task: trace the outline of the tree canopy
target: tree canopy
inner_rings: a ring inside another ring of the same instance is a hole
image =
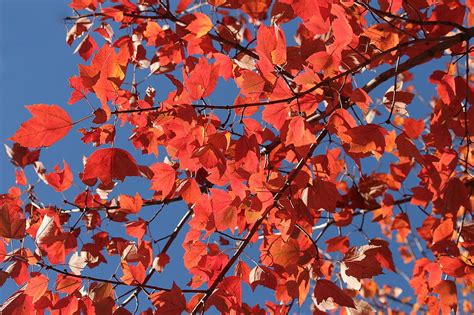
[[[16,288],[0,306],[0,314],[44,313],[59,314],[175,314],[188,313],[271,314],[339,312],[343,314],[370,314],[376,312],[473,313],[474,248],[473,189],[474,92],[471,39],[474,35],[474,2],[470,0],[332,0],[180,0],[72,0],[71,15],[63,18],[67,28],[66,41],[83,60],[69,80],[71,95],[67,104],[25,104],[32,118],[22,122],[5,147],[14,169],[11,188],[0,196],[0,288]],[[75,161],[48,155],[48,147],[61,145],[78,153]],[[66,135],[77,135],[85,145],[68,147]],[[57,198],[40,193],[43,185]]]

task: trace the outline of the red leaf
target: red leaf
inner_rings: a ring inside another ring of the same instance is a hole
[[[126,225],[126,233],[131,236],[137,238],[138,240],[142,240],[144,235],[146,234],[147,226],[148,226],[147,222],[140,218],[136,221],[128,222]]]
[[[219,67],[212,64],[209,64],[205,58],[200,58],[198,64],[194,68],[188,75],[184,74],[184,82],[189,94],[192,99],[197,100],[210,95],[214,90],[217,84],[218,77],[219,73]]]
[[[11,140],[18,143],[23,146],[29,148],[37,148],[51,145],[63,138],[70,130],[73,123],[67,112],[60,107],[56,105],[37,104],[25,107],[32,113],[32,118],[22,124],[20,128],[16,132],[10,139]]]
[[[113,179],[124,180],[126,176],[140,176],[139,169],[133,157],[126,150],[115,148],[98,149],[88,158],[84,169],[84,173],[82,179],[84,181],[91,180],[97,178],[104,184],[108,184],[112,182]]]
[[[443,314],[450,314],[452,309],[456,314],[457,310],[457,290],[456,285],[453,281],[449,280],[444,280],[434,288],[433,292],[439,294],[439,300],[441,305],[441,309]]]
[[[166,265],[170,262],[170,257],[165,253],[161,253],[154,259],[153,264],[153,268],[159,273],[161,273],[164,269]]]
[[[241,279],[236,276],[229,276],[231,277],[224,278],[218,287],[209,300],[209,305],[213,305],[222,313],[231,313],[231,310],[238,308],[242,303],[242,298]]]
[[[262,76],[254,72],[246,70],[247,71],[242,71],[242,75],[240,80],[236,81],[241,89],[240,92],[245,95],[249,96],[254,95],[259,96],[262,91],[265,84],[265,80],[262,77]]]
[[[186,300],[180,288],[173,282],[173,286],[169,292],[163,291],[157,292],[150,295],[149,298],[154,306],[157,308],[157,312],[162,314],[179,315],[186,309]]]
[[[137,266],[131,265],[127,262],[122,261],[121,266],[123,271],[123,275],[120,279],[125,283],[129,285],[138,285],[142,284],[145,278],[145,269],[144,267],[140,262]]]
[[[98,47],[94,39],[89,35],[87,35],[79,44],[74,52],[74,53],[79,52],[79,54],[84,61],[86,61],[91,57],[94,52],[94,51],[98,49]]]
[[[21,290],[16,292],[5,301],[0,307],[0,314],[18,315],[31,314],[35,314],[35,311],[32,299],[31,297],[25,294],[23,290]]]
[[[405,133],[409,138],[414,139],[418,138],[424,130],[425,124],[423,120],[417,120],[409,118],[405,118],[403,124],[403,126]]]
[[[257,35],[257,42],[256,51],[260,58],[267,58],[272,64],[277,65],[281,65],[285,64],[287,59],[286,50],[286,41],[285,36],[283,32],[278,26],[274,25],[270,27],[264,26],[266,25],[261,25],[258,30]]]
[[[23,168],[28,165],[33,164],[39,160],[40,150],[31,151],[27,148],[22,146],[15,142],[12,148],[11,148],[6,145],[5,146],[6,151],[12,163],[16,166],[22,167]]]
[[[309,145],[315,142],[316,138],[309,128],[308,124],[303,117],[299,116],[294,116],[290,121],[288,127],[287,135],[285,139],[285,145],[293,145],[297,147]]]
[[[159,162],[154,164],[149,168],[153,171],[154,175],[152,179],[152,184],[151,189],[158,191],[162,193],[162,197],[165,198],[172,192],[176,182],[176,173],[175,169],[168,164]]]
[[[237,208],[231,205],[233,200],[229,193],[219,189],[211,189],[211,193],[212,195],[211,199],[212,209],[217,230],[222,231],[228,229],[233,230],[237,224]]]
[[[339,236],[327,240],[325,243],[327,244],[327,252],[335,252],[339,251],[344,254],[349,248],[349,239],[345,236]]]
[[[12,204],[5,203],[0,206],[0,236],[5,238],[16,239],[22,239],[25,235],[26,225],[26,221],[25,216],[22,210],[19,206]]]
[[[347,283],[349,288],[359,290],[361,285],[359,279],[370,278],[374,276],[382,274],[382,267],[387,268],[393,271],[394,267],[391,253],[388,247],[388,243],[382,240],[376,239],[372,239],[368,245],[357,247],[352,247],[345,255],[341,265],[341,273],[343,281]]]
[[[15,172],[15,183],[18,185],[25,186],[27,183],[27,179],[26,177],[23,169],[17,169]]]
[[[266,253],[262,250],[262,256],[261,261],[267,266],[276,264],[285,267],[289,265],[293,265],[297,263],[301,254],[301,250],[298,241],[292,238],[290,238],[285,242],[281,236],[275,236],[271,238],[270,237],[266,238],[271,245]]]
[[[108,119],[109,118],[106,111],[101,108],[100,108],[96,110],[95,109],[94,114],[95,118],[93,119],[93,123],[97,124],[101,124],[106,122]]]
[[[88,93],[89,92],[83,83],[81,77],[77,76],[72,76],[74,77],[69,78],[69,84],[70,86],[73,90],[70,97],[68,101],[68,104],[73,104],[84,98]]]
[[[306,188],[303,192],[302,199],[305,204],[309,207],[316,210],[323,209],[330,212],[334,212],[336,209],[338,201],[342,199],[336,186],[333,182],[318,180],[313,185]],[[321,198],[322,195],[325,198]]]
[[[467,266],[463,261],[457,258],[455,258],[447,256],[440,256],[437,261],[441,265],[442,269],[442,271],[448,275],[449,276],[456,278],[461,278],[466,274],[465,270]]]
[[[340,306],[355,308],[354,301],[345,292],[332,282],[324,279],[318,279],[314,291],[314,296],[317,304],[315,305],[322,311],[326,311],[335,308],[334,303]]]
[[[190,178],[186,180],[180,185],[180,187],[179,191],[184,201],[189,204],[193,204],[197,202],[200,198],[201,196],[201,192],[198,184],[194,178]]]
[[[350,137],[350,141],[348,142],[350,149],[349,151],[353,153],[360,153],[364,154],[369,153],[374,153],[383,154],[385,150],[385,138],[386,130],[377,125],[373,124],[368,124],[366,125],[358,126],[350,129],[346,131],[346,135]]]
[[[59,165],[55,166],[55,172],[45,174],[45,178],[48,184],[54,188],[57,192],[61,192],[66,190],[71,186],[73,179],[73,175],[70,169],[68,164],[64,161],[63,160],[64,165],[64,169],[62,170],[59,169]]]

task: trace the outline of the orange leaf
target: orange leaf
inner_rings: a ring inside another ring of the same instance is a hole
[[[138,239],[138,240],[142,240],[144,235],[145,235],[147,227],[147,222],[140,218],[136,221],[128,222],[126,225],[126,233],[132,237],[134,237]]]
[[[79,65],[80,76],[85,87],[93,90],[104,106],[107,101],[116,99],[118,90],[125,77],[125,72],[128,62],[128,57],[124,54],[117,54],[113,48],[106,44],[99,51],[92,59],[91,65],[87,66],[83,65]]]
[[[123,194],[119,196],[119,200],[120,208],[123,211],[130,213],[138,213],[142,207],[143,203],[143,201],[141,197],[137,192],[134,197],[129,196]]]
[[[441,309],[443,314],[450,314],[452,309],[456,314],[457,310],[457,290],[456,285],[453,281],[449,280],[444,280],[436,286],[433,291],[439,295],[439,299],[441,303]]]
[[[25,147],[30,148],[36,148],[49,146],[60,140],[62,138],[70,131],[73,123],[67,112],[57,105],[35,104],[36,105],[26,106],[32,115],[32,118],[21,124],[21,126],[9,140],[16,142]]]
[[[201,196],[201,192],[199,186],[194,178],[190,178],[186,180],[180,185],[180,193],[184,201],[189,204],[193,204],[197,202],[200,198]]]
[[[57,291],[62,293],[71,294],[73,293],[81,287],[82,283],[81,279],[61,274],[60,273],[57,277],[56,282],[56,289]]]
[[[138,265],[134,266],[129,264],[129,263],[122,261],[121,264],[123,272],[123,277],[122,275],[121,280],[125,283],[129,285],[137,285],[142,284],[145,278],[145,270],[144,266],[140,263]]]
[[[30,279],[25,289],[25,293],[33,298],[33,302],[35,302],[43,296],[46,292],[48,288],[48,284],[49,280],[45,275],[39,274]]]
[[[63,160],[64,165],[64,169],[62,170],[59,169],[59,165],[55,166],[55,170],[56,172],[45,174],[45,178],[48,184],[54,188],[57,192],[61,192],[66,190],[71,186],[73,179],[73,175],[70,169],[68,164],[64,161]]]
[[[211,20],[208,16],[204,14],[199,12],[194,12],[193,15],[195,19],[191,21],[186,28],[186,29],[194,34],[199,38],[204,36],[209,33],[213,26],[213,24]]]

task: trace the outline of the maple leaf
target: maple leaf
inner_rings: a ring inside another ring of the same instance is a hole
[[[200,99],[204,97],[208,97],[214,90],[217,84],[218,77],[219,73],[219,67],[213,64],[209,64],[205,58],[200,58],[197,64],[192,71],[188,74],[184,74],[184,83],[186,87],[191,98],[195,100]]]
[[[282,30],[277,26],[268,27],[261,25],[258,30],[257,35],[257,43],[256,50],[260,58],[266,58],[272,63],[276,65],[280,65],[285,64],[287,59],[286,44],[286,39]]]
[[[185,202],[189,204],[193,204],[197,202],[200,198],[201,196],[201,192],[198,184],[194,178],[190,178],[182,182],[182,183],[177,190],[180,194]]]
[[[314,293],[313,292],[316,303],[316,305],[321,311],[325,311],[333,309],[336,307],[334,303],[338,305],[352,308],[356,308],[354,302],[350,296],[349,296],[341,289],[331,281],[322,279],[318,279],[315,286]]]
[[[4,303],[0,305],[0,312],[3,314],[19,315],[28,314],[35,314],[35,309],[33,304],[32,297],[24,293],[24,290],[19,290],[11,295]]]
[[[348,143],[350,148],[349,151],[355,153],[359,153],[363,154],[370,153],[377,153],[381,155],[385,152],[385,137],[386,131],[378,125],[372,124],[366,124],[368,125],[354,127],[346,131],[345,134],[351,139]]]
[[[153,264],[153,268],[159,273],[161,273],[164,269],[166,265],[170,262],[170,256],[165,253],[161,253],[154,259]]]
[[[9,140],[19,143],[21,146],[29,148],[37,148],[50,146],[66,136],[73,124],[71,119],[67,112],[57,105],[36,104],[25,107],[31,112],[32,116],[29,120],[21,124],[21,126]]]
[[[263,19],[266,14],[267,13],[271,3],[271,0],[248,0],[244,2],[242,6],[242,10],[250,16],[255,19]]]
[[[26,219],[21,208],[13,204],[5,203],[0,205],[0,236],[6,238],[17,239],[21,239],[25,236],[26,224]]]
[[[450,280],[444,280],[435,287],[433,291],[439,295],[439,299],[441,302],[441,309],[443,314],[450,314],[452,309],[456,314],[457,310],[458,300],[456,284]]]
[[[369,278],[382,274],[382,267],[395,271],[391,252],[388,247],[388,243],[379,239],[374,239],[370,241],[369,245],[365,245],[360,247],[352,247],[345,255],[341,265],[341,275],[344,282],[347,283],[349,288],[358,290],[361,286],[360,279]],[[366,266],[372,266],[369,268]]]
[[[163,198],[167,197],[173,190],[175,186],[176,182],[176,172],[174,168],[168,164],[159,162],[154,164],[149,168],[153,171],[154,175],[153,174],[151,189],[158,191],[162,193]]]
[[[34,303],[40,299],[46,292],[48,288],[49,279],[45,276],[41,274],[37,274],[29,280],[24,292],[33,298],[33,303]]]
[[[156,308],[158,312],[166,314],[181,314],[186,308],[186,300],[180,288],[173,282],[172,289],[168,292],[163,291],[154,293],[149,296],[149,298],[152,303]]]
[[[135,266],[123,261],[122,260],[121,266],[123,271],[123,275],[120,279],[125,283],[129,285],[140,285],[144,280],[146,275],[145,273],[145,269],[143,265],[139,263],[139,264]]]
[[[376,276],[395,269],[391,251],[399,251],[414,294],[413,308],[431,313],[474,312],[468,297],[474,248],[474,226],[471,222],[474,152],[470,140],[474,133],[474,89],[470,84],[467,39],[473,35],[474,1],[418,1],[412,7],[400,0],[362,3],[306,0],[208,0],[209,6],[192,7],[193,0],[181,0],[171,5],[155,0],[72,0],[73,16],[66,18],[71,24],[65,40],[87,64],[79,65],[79,75],[70,78],[70,104],[81,102],[91,114],[78,135],[87,146],[112,146],[89,152],[80,177],[86,187],[70,199],[61,193],[72,185],[75,164],[69,161],[48,173],[39,159],[40,148],[50,146],[66,136],[76,122],[61,107],[38,104],[27,107],[32,116],[11,138],[14,146],[5,148],[15,169],[10,174],[15,185],[0,197],[0,260],[5,266],[0,272],[0,286],[10,280],[22,288],[0,305],[0,314],[53,313],[130,315],[128,302],[136,298],[144,315],[213,312],[236,314],[288,314],[295,299],[302,308],[313,285],[311,313],[336,312],[351,314],[375,313],[381,302],[388,313],[400,312],[384,296],[398,298],[403,309],[412,297],[396,288],[396,280],[382,285]],[[174,284],[147,293],[154,273],[165,279],[170,262],[176,263],[176,243],[182,241],[184,270],[192,276],[185,291]],[[420,65],[436,66],[427,76],[435,88],[421,120],[410,118],[415,107],[408,105],[431,91],[420,84]],[[261,301],[252,306],[242,293],[242,283],[274,292],[275,302]],[[466,67],[446,66],[433,61],[447,52],[466,60]],[[141,176],[150,181],[150,191],[135,183],[131,192],[118,182],[129,176]],[[169,204],[185,201],[188,209],[181,220],[167,220],[177,213],[161,209]],[[63,205],[56,205],[39,189],[42,182],[54,188]],[[150,167],[137,164],[138,156],[152,153],[156,156]],[[410,252],[408,233],[418,233],[422,244]],[[127,135],[136,152],[114,148]],[[114,281],[113,256],[119,257],[123,274]],[[356,247],[355,234],[380,236]],[[99,267],[110,274],[80,275],[85,268]],[[131,287],[117,306],[116,285]],[[42,259],[48,260],[39,273],[28,270]],[[31,164],[41,181],[29,180]],[[430,258],[416,258],[419,248]],[[394,192],[411,192],[396,200]],[[417,212],[425,216],[417,229]],[[164,154],[170,158],[157,163],[156,157]],[[91,94],[103,105],[97,110]],[[252,269],[246,261],[259,260]],[[55,280],[54,288],[48,289],[50,278]],[[47,151],[55,156],[65,150]],[[63,270],[66,260],[70,275]],[[409,211],[419,205],[421,212]]]
[[[252,95],[260,95],[265,84],[265,82],[264,78],[260,75],[259,74],[252,71],[246,70],[247,71],[242,71],[241,80],[237,81],[237,82],[241,89],[240,91],[242,94],[251,96]]]
[[[242,303],[242,298],[241,279],[236,276],[232,276],[224,279],[222,281],[219,285],[216,291],[209,300],[209,305],[215,305],[217,309],[221,312],[225,313],[231,310],[235,309],[239,309]]]
[[[84,172],[82,178],[83,181],[85,181],[97,178],[103,183],[107,184],[111,183],[113,179],[124,180],[126,176],[140,176],[139,169],[133,157],[126,150],[115,148],[98,149],[88,158],[84,168]]]
[[[58,165],[54,167],[56,172],[48,173],[44,175],[47,183],[55,189],[56,191],[61,192],[67,190],[71,185],[73,180],[73,176],[69,166],[65,161],[63,161],[64,165],[64,166],[63,170],[60,170]]]
[[[204,14],[199,12],[196,12],[192,14],[194,18],[185,28],[194,34],[199,38],[204,36],[209,33],[213,26],[213,24],[211,20],[208,16]]]
[[[74,53],[79,52],[79,54],[84,61],[87,61],[93,54],[98,47],[94,39],[89,35],[87,35],[79,44],[74,52]]]
[[[285,144],[288,145],[292,144],[297,147],[308,145],[314,143],[316,139],[315,135],[311,131],[308,127],[309,127],[304,118],[300,116],[295,116],[289,122],[287,134],[285,140]]]
[[[143,203],[143,201],[141,197],[137,192],[134,197],[129,196],[124,194],[120,195],[118,199],[119,199],[120,209],[129,213],[138,213],[142,207]]]
[[[140,217],[138,220],[133,222],[133,221],[126,224],[126,233],[131,236],[136,238],[139,240],[143,239],[143,237],[146,233],[148,223],[142,219]]]
[[[81,279],[61,274],[57,276],[56,281],[56,289],[57,291],[62,293],[71,294],[73,293],[81,287],[82,283]]]
[[[35,150],[31,151],[27,148],[22,146],[15,142],[12,147],[5,145],[5,147],[7,154],[11,160],[11,162],[15,165],[23,168],[28,165],[33,164],[39,159],[40,154],[41,150]]]
[[[93,90],[104,106],[107,101],[116,99],[118,95],[118,90],[125,77],[125,72],[128,62],[128,57],[122,53],[117,54],[113,48],[106,44],[98,52],[92,59],[91,65],[87,66],[83,65],[79,65],[80,77],[81,77],[83,86]]]
[[[262,257],[262,262],[266,265],[271,265],[276,264],[285,267],[292,264],[296,263],[300,257],[301,251],[299,244],[297,240],[291,238],[285,242],[282,237],[278,236],[274,236],[276,237],[268,238],[271,245],[268,250],[268,254]]]

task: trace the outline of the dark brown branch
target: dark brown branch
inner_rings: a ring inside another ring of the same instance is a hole
[[[181,220],[177,225],[174,230],[169,237],[167,242],[164,246],[159,255],[166,253],[173,243],[176,240],[177,236],[191,216],[193,215],[193,210],[191,207],[186,213]],[[135,291],[124,300],[121,305],[123,307],[127,305],[142,289],[141,287],[137,287]],[[143,282],[142,287],[144,287],[150,281],[151,277],[155,274],[156,270],[152,268],[145,278]],[[205,289],[204,292],[208,292]],[[184,292],[186,291],[182,290]]]
[[[419,20],[407,18],[384,11],[375,8],[371,6],[367,3],[356,1],[356,3],[367,8],[368,9],[379,15],[383,15],[383,16],[402,21],[408,23],[423,26],[431,25],[433,26],[437,26],[441,25],[448,26],[455,28],[463,32],[467,32],[469,29],[461,25],[454,22],[448,21],[435,21]]]
[[[41,262],[37,262],[38,265],[48,270],[51,270],[69,277],[77,278],[85,280],[95,281],[97,282],[108,283],[116,285],[128,286],[137,287],[137,289],[140,287],[156,290],[167,291],[171,291],[171,289],[167,288],[150,285],[145,284],[145,283],[137,285],[130,285],[125,283],[121,281],[107,279],[99,278],[91,276],[81,275],[74,274],[57,268],[40,261]],[[186,289],[182,292],[188,293],[192,293],[205,292],[205,290],[192,290]]]

